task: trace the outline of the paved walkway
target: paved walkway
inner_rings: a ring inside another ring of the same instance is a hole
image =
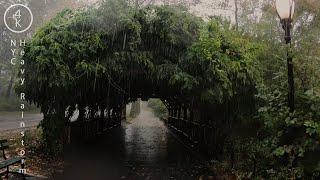
[[[9,130],[20,129],[21,116],[21,112],[0,112],[0,134],[2,130],[3,131]],[[25,122],[25,126],[28,127],[32,127],[37,126],[42,119],[43,119],[43,115],[39,113],[25,113],[23,121]]]
[[[129,123],[123,123],[122,127],[114,129],[110,132],[102,135],[89,143],[72,147],[65,156],[67,166],[62,174],[57,174],[53,179],[69,180],[73,179],[82,180],[93,180],[134,179],[179,179],[183,180],[194,179],[199,179],[198,177],[206,172],[202,162],[193,156],[165,126],[157,117],[156,119],[150,109],[144,104],[140,115]]]

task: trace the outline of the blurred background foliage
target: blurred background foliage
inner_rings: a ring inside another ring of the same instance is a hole
[[[148,100],[148,106],[153,109],[153,111],[156,117],[158,117],[163,119],[168,118],[168,111],[166,107],[160,99],[155,99],[153,98]]]

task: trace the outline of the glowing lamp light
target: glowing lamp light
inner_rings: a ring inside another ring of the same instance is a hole
[[[275,5],[276,3],[276,9],[279,16],[281,20],[287,20],[291,21],[293,17],[294,13],[295,5],[295,1],[293,0],[276,0]]]

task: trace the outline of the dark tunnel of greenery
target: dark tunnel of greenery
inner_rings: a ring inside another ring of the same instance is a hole
[[[64,113],[68,109],[71,114],[75,110],[76,106],[80,109],[86,107],[96,110],[108,108],[120,108],[125,104],[137,98],[149,98],[154,97],[161,98],[171,106],[178,104],[185,104],[189,107],[195,108],[200,106],[211,108],[210,104],[220,106],[230,103],[235,105],[242,98],[243,102],[249,105],[250,101],[244,102],[249,97],[254,95],[254,82],[252,72],[252,63],[254,59],[256,47],[246,39],[237,37],[234,31],[228,30],[228,24],[223,26],[214,20],[206,23],[184,11],[169,7],[151,7],[137,10],[122,4],[116,3],[111,6],[103,6],[97,9],[83,11],[73,11],[66,9],[45,26],[38,31],[25,49],[24,59],[29,62],[26,65],[26,85],[23,90],[28,94],[28,101],[39,105],[45,116],[42,126],[49,129],[44,132],[49,132],[53,124],[47,127],[45,123],[55,117],[54,123],[62,127],[68,120]]]
[[[275,138],[276,130],[291,126],[285,124],[284,117],[288,117],[288,110],[281,104],[274,104],[265,108],[260,108],[277,98],[276,94],[268,94],[263,84],[264,73],[260,72],[258,59],[262,57],[264,45],[257,43],[233,29],[229,23],[213,17],[208,23],[190,14],[182,8],[177,7],[161,6],[138,8],[132,7],[121,1],[108,1],[99,7],[82,10],[73,10],[65,9],[43,27],[39,29],[25,49],[25,71],[26,84],[16,92],[26,92],[29,103],[34,103],[40,107],[44,117],[41,126],[43,130],[43,138],[49,149],[59,143],[61,133],[75,110],[79,108],[80,114],[78,121],[82,121],[85,108],[89,108],[92,113],[107,109],[121,109],[126,104],[137,99],[160,98],[169,110],[173,108],[183,107],[194,113],[194,121],[213,127],[215,136],[210,150],[218,156],[225,153],[226,149],[234,152],[237,145],[242,146],[237,150],[246,152],[246,157],[258,167],[264,167],[279,163],[276,158],[286,153],[284,147],[280,142],[280,134]],[[264,123],[264,120],[272,117],[275,113],[279,117]],[[241,135],[246,136],[241,141],[236,138]],[[258,161],[263,157],[267,161]],[[296,123],[295,128],[302,126]],[[281,119],[281,124],[276,121]],[[273,99],[268,97],[272,95]]]

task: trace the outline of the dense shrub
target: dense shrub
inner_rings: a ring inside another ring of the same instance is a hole
[[[163,103],[160,99],[149,99],[148,102],[148,106],[153,109],[153,111],[156,117],[163,118],[167,118],[168,116],[168,111],[164,104]]]

